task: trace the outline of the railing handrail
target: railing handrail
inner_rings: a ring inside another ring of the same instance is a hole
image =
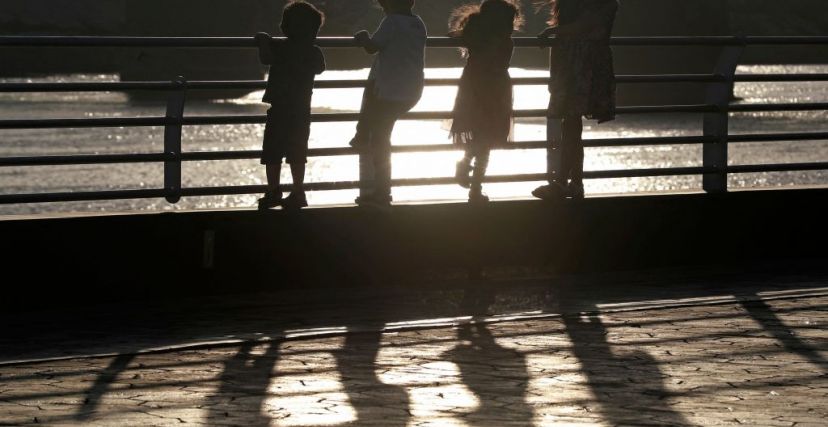
[[[83,154],[32,156],[17,156],[0,158],[0,167],[39,166],[159,162],[179,160],[183,162],[192,161],[244,160],[261,158],[262,150],[230,150],[228,151],[194,151],[173,155],[161,153],[113,154]],[[682,145],[696,145],[716,142],[713,138],[705,136],[694,136],[602,138],[584,139],[583,143],[586,148],[647,146]],[[807,132],[781,133],[729,135],[728,143],[799,141],[828,140],[828,132]],[[446,142],[445,144],[392,145],[392,153],[415,153],[449,151],[459,151],[460,147]],[[357,150],[348,146],[325,148],[311,148],[308,153],[308,157],[328,157],[359,154]],[[542,149],[547,147],[547,141],[521,141],[492,146],[496,150],[513,150]]]
[[[147,37],[122,36],[0,36],[0,47],[96,47],[171,48],[253,48],[257,46],[253,37]],[[761,45],[817,45],[828,44],[828,36],[641,36],[639,37],[612,37],[611,44],[617,46],[738,46]],[[358,47],[352,37],[320,37],[317,42],[321,48],[349,48]],[[515,47],[547,47],[556,43],[554,37],[542,40],[535,37],[514,37]],[[452,48],[461,47],[458,40],[446,37],[428,37],[427,47],[437,48]]]
[[[709,113],[724,112],[775,112],[798,111],[815,111],[828,110],[828,103],[764,103],[760,104],[739,104],[722,107],[710,104],[639,106],[617,107],[615,112],[620,115],[633,114]],[[14,119],[0,120],[0,129],[47,129],[70,128],[112,127],[130,126],[135,127],[165,126],[175,123],[170,118],[159,116],[140,117],[63,118],[57,119]],[[197,115],[185,116],[180,120],[183,125],[221,125],[244,124],[264,124],[267,116],[263,114],[247,115]],[[406,113],[402,116],[402,120],[439,120],[451,118],[451,111],[419,111]],[[315,122],[343,122],[356,121],[359,113],[314,113],[311,118]],[[527,110],[514,110],[514,117],[521,118],[546,117],[546,110],[531,109]]]
[[[0,93],[66,92],[153,91],[179,90],[181,85],[173,82],[163,81],[134,81],[116,82],[24,82],[0,83]],[[725,77],[714,74],[637,74],[635,75],[616,75],[616,82],[623,84],[666,83],[709,83],[725,81]],[[734,77],[734,82],[828,82],[828,73],[770,73],[768,74],[739,74]],[[190,81],[185,84],[187,90],[263,90],[268,82],[261,80],[205,80],[203,81]],[[321,79],[314,82],[315,89],[363,88],[368,80],[361,79]],[[511,82],[515,85],[545,85],[549,83],[549,77],[514,77]],[[459,82],[459,78],[435,78],[425,80],[425,86],[456,86]]]

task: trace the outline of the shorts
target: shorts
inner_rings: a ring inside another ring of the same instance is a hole
[[[260,164],[281,164],[283,158],[288,164],[298,164],[307,163],[308,142],[311,122],[310,111],[306,108],[301,111],[295,108],[290,109],[284,108],[280,109],[270,108],[267,113],[267,119],[263,141],[263,153]]]

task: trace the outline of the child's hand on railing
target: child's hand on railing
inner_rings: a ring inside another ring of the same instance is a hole
[[[355,42],[356,41],[359,46],[364,47],[370,40],[370,34],[367,30],[363,30],[358,32],[354,35]]]
[[[452,30],[454,31],[450,31],[447,35],[447,37],[454,38],[460,38],[464,35],[463,34],[462,30]]]
[[[274,58],[270,48],[271,47],[272,37],[268,33],[260,32],[255,34],[254,38],[257,44],[259,52],[259,58],[261,63],[265,65],[272,65],[274,61]]]
[[[254,38],[258,44],[258,45],[262,45],[267,43],[271,41],[272,37],[267,33],[263,32],[260,32],[255,34]]]
[[[553,35],[557,34],[559,28],[555,27],[548,27],[542,32],[536,36],[540,39],[545,39]]]

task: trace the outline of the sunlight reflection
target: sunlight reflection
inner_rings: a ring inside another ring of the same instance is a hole
[[[375,373],[385,383],[404,387],[409,396],[410,419],[407,426],[433,425],[438,426],[468,426],[461,416],[475,410],[480,404],[479,400],[462,381],[459,368],[456,364],[446,359],[445,355],[456,346],[456,332],[451,330],[430,331],[428,342],[419,343],[411,339],[411,335],[383,334],[382,347],[377,357]],[[403,339],[408,350],[402,355],[394,345],[400,344]]]
[[[589,388],[579,387],[575,385],[586,383],[588,379],[582,370],[582,365],[570,350],[572,343],[568,336],[564,334],[535,335],[531,348],[524,345],[525,337],[495,338],[496,343],[504,348],[522,353],[527,367],[528,380],[525,403],[534,409],[533,426],[553,426],[565,425],[576,417],[582,417],[591,410],[584,405],[572,405],[572,402],[591,402],[596,400],[593,391]],[[555,407],[556,411],[542,411],[535,408],[544,407]],[[596,424],[600,424],[600,418],[595,418]]]
[[[348,395],[344,389],[333,352],[342,348],[345,339],[340,337],[335,339],[281,344],[279,350],[280,358],[276,365],[273,375],[275,376],[268,389],[270,397],[265,404],[265,409],[278,426],[317,426],[336,425],[356,421],[356,413],[349,401]]]

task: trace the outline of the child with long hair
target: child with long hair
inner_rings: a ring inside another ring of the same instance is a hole
[[[464,146],[464,157],[456,164],[456,178],[461,186],[469,189],[469,203],[487,202],[488,198],[482,191],[482,183],[488,164],[491,148],[495,145],[508,141],[513,113],[512,104],[512,82],[508,71],[514,46],[511,36],[514,30],[519,27],[522,21],[519,8],[514,2],[507,0],[484,0],[481,4],[461,6],[452,13],[449,36],[461,39],[464,47],[463,53],[467,61],[461,77],[452,117],[451,135],[455,144]]]
[[[559,132],[552,142],[560,157],[560,167],[554,164],[553,150],[549,151],[549,183],[534,190],[532,195],[545,200],[551,200],[569,197],[578,199],[584,197],[583,172],[584,151],[582,142],[583,118],[598,120],[599,124],[615,118],[615,81],[612,52],[609,43],[618,5],[618,0],[545,0],[540,2],[551,9],[550,27],[540,34],[539,38],[556,37],[556,43],[552,45],[550,59],[550,99],[548,116],[557,122]]]

